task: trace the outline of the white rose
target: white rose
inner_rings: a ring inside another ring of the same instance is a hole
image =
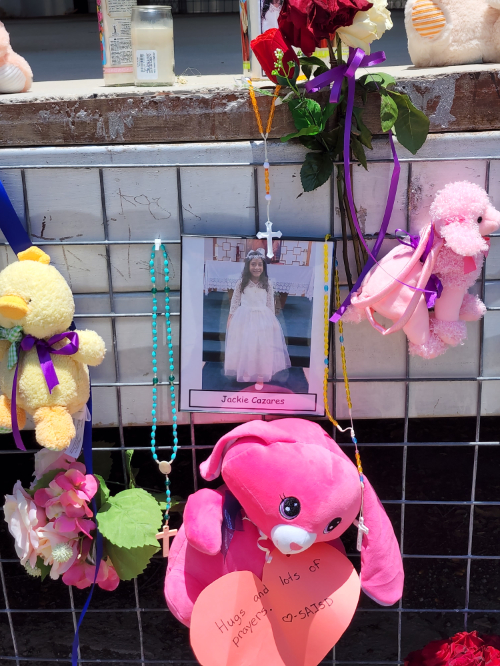
[[[5,500],[4,511],[5,519],[8,524],[8,528],[15,540],[15,549],[23,567],[28,561],[32,568],[36,567],[37,551],[39,544],[39,539],[35,529],[44,524],[43,513],[36,505],[28,494],[23,489],[20,481],[17,481],[14,487],[12,495],[6,495]]]
[[[390,13],[387,9],[387,0],[373,0],[373,7],[367,11],[357,13],[351,26],[343,27],[338,29],[337,34],[344,44],[354,48],[362,48],[368,56],[371,52],[370,45],[373,41],[381,38],[385,31],[391,29],[393,25]]]

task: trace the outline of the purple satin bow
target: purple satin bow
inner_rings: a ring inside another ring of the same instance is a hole
[[[362,49],[354,49],[350,48],[350,55],[347,63],[330,70],[314,78],[313,80],[306,82],[305,87],[308,92],[317,92],[328,85],[332,84],[330,99],[330,103],[338,103],[342,87],[342,82],[345,76],[349,82],[354,81],[356,70],[360,67],[367,67],[382,63],[387,59],[383,50],[367,56]],[[346,127],[351,127],[347,123],[346,121]]]
[[[443,286],[441,281],[435,274],[431,274],[428,282],[425,288],[425,298],[428,309],[433,308],[437,299],[441,296],[443,290]],[[410,243],[406,242],[402,238],[398,237],[399,242],[414,249],[418,247],[420,240],[420,236],[410,234],[401,229],[395,229],[396,236],[399,232],[409,237]],[[419,260],[424,263],[428,256],[432,248],[434,240],[434,227],[432,226],[428,241],[425,250]]]
[[[400,173],[400,165],[395,148],[391,131],[389,131],[389,139],[394,165],[388,197],[383,219],[373,250],[369,248],[364,238],[359,224],[352,194],[352,189],[350,165],[350,131],[354,106],[356,70],[360,67],[366,67],[382,63],[386,58],[385,53],[381,51],[367,56],[363,50],[350,48],[348,62],[318,76],[305,84],[306,90],[310,92],[315,92],[333,83],[329,102],[335,103],[339,102],[343,78],[347,78],[347,103],[344,133],[344,172],[348,202],[352,218],[360,239],[368,254],[368,259],[357,281],[337,312],[329,319],[334,323],[340,319],[351,302],[351,295],[357,291],[369,270],[377,263],[377,256],[385,236],[395,203]]]
[[[35,345],[42,370],[50,394],[59,383],[51,357],[51,354],[62,355],[71,355],[77,353],[79,346],[79,340],[78,335],[75,331],[58,334],[52,337],[47,341],[36,338],[31,335],[26,335],[21,342],[21,349],[26,352],[31,350]],[[22,441],[18,425],[16,404],[17,400],[17,384],[19,365],[19,355],[13,380],[11,403],[12,432],[17,447],[22,450],[26,450]],[[70,342],[60,349],[54,349],[52,345],[66,338]]]

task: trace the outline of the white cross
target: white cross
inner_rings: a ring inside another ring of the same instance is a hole
[[[271,259],[274,255],[273,248],[273,238],[281,238],[282,234],[282,231],[273,232],[272,227],[272,222],[268,221],[265,224],[266,228],[266,232],[257,232],[257,239],[267,239],[267,257]]]

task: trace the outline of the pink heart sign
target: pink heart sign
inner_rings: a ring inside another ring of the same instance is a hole
[[[302,553],[287,557],[275,549],[271,563],[265,565],[262,581],[249,571],[234,572],[222,577],[203,590],[196,602],[192,614],[190,635],[192,648],[201,666],[316,666],[336,643],[349,625],[358,603],[360,591],[359,577],[348,559],[336,549],[326,544],[317,544]]]

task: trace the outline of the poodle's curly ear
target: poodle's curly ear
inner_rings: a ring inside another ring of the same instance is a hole
[[[446,246],[450,248],[455,253],[462,256],[474,256],[480,252],[488,252],[488,245],[485,239],[480,235],[478,223],[469,224],[471,223],[452,222],[442,226],[439,232],[441,236],[445,241]]]
[[[42,264],[49,265],[50,263],[50,256],[42,250],[36,246],[32,246],[27,249],[17,254],[19,261],[34,261]]]
[[[365,594],[383,606],[390,606],[397,602],[402,596],[404,580],[403,564],[399,546],[391,523],[384,508],[369,481],[364,477],[364,501],[363,512],[364,522],[369,531],[363,538],[361,554],[361,586]]]

